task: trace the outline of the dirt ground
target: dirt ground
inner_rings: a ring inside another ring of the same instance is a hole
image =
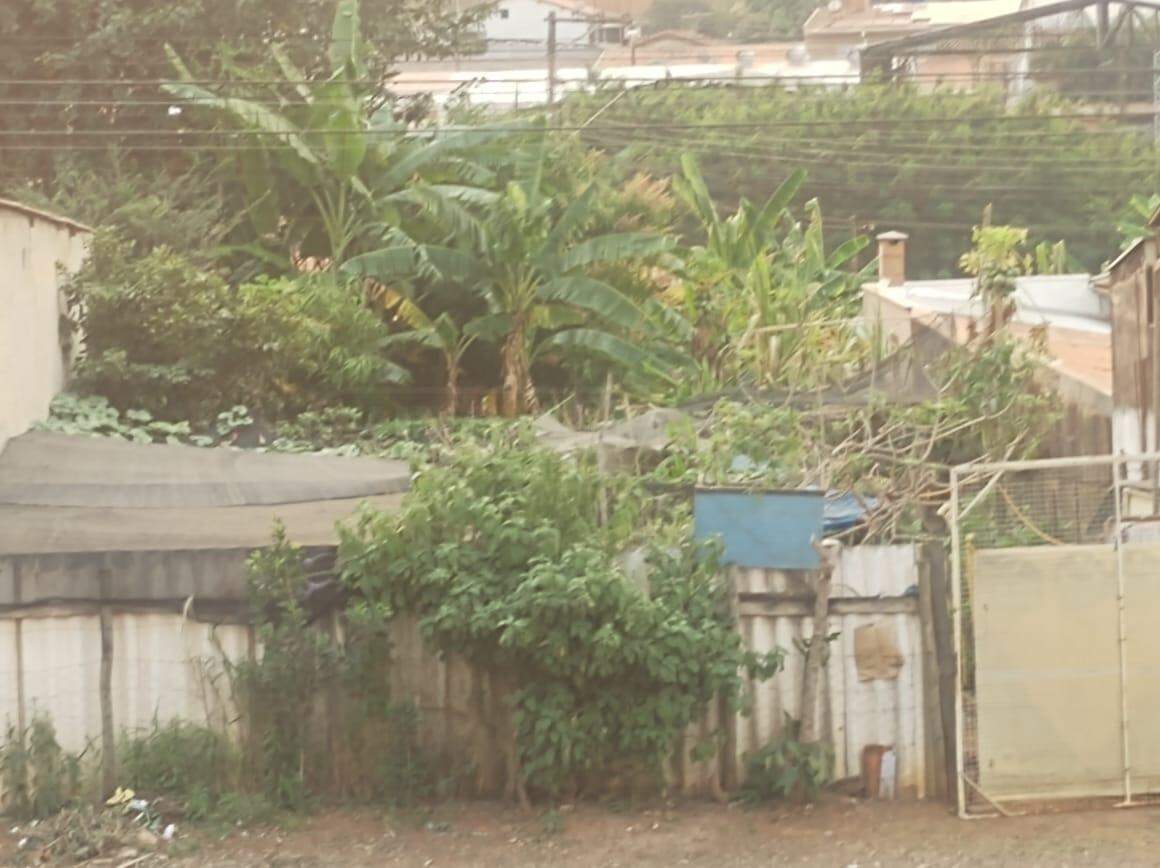
[[[1003,819],[960,821],[939,804],[869,802],[833,797],[813,808],[748,808],[697,803],[620,811],[593,805],[527,815],[512,807],[487,803],[455,803],[424,813],[399,815],[367,810],[320,813],[279,829],[199,830],[182,835],[166,856],[147,856],[133,866],[304,868],[327,866],[482,866],[696,866],[829,866],[869,868],[896,866],[1148,866],[1160,865],[1160,808],[1087,810]],[[0,857],[16,863],[15,841],[7,834],[0,841]],[[126,860],[103,862],[116,868]]]

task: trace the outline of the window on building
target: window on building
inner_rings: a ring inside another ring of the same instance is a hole
[[[497,10],[497,14],[500,19],[508,19],[510,15],[510,10],[505,8]]]

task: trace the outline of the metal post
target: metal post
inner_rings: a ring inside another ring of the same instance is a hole
[[[555,11],[549,11],[547,18],[548,27],[547,40],[547,105],[550,109],[554,105],[555,99],[556,70],[557,56],[557,15]]]
[[[1154,145],[1160,144],[1160,50],[1156,50],[1153,54],[1152,62],[1153,78],[1153,137]]]
[[[1121,473],[1122,465],[1118,461],[1112,465],[1113,473],[1115,540],[1118,616],[1119,658],[1121,695],[1121,716],[1122,762],[1124,770],[1124,798],[1120,805],[1126,807],[1132,805],[1129,725],[1127,683],[1127,642],[1125,592],[1125,581],[1123,557],[1123,527]]]
[[[966,812],[963,696],[962,609],[961,539],[959,521],[959,480],[957,468],[951,468],[951,493],[950,509],[952,577],[951,587],[954,649],[955,741],[956,799],[959,817],[966,818]]]
[[[1137,276],[1137,280],[1142,280],[1144,292],[1148,295],[1146,309],[1151,315],[1151,321],[1148,325],[1149,337],[1148,350],[1150,354],[1151,392],[1148,410],[1143,421],[1146,431],[1142,445],[1148,451],[1160,450],[1160,311],[1158,294],[1154,272],[1150,268],[1146,273]],[[1160,476],[1156,475],[1160,467],[1155,461],[1149,466],[1143,462],[1141,466],[1142,473],[1150,474],[1152,485],[1152,515],[1160,514]]]

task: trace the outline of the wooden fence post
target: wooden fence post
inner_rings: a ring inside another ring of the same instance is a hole
[[[101,717],[101,773],[102,799],[113,792],[116,784],[115,725],[112,694],[113,655],[114,651],[112,610],[109,601],[110,571],[106,565],[100,569],[99,580],[101,602],[99,618],[101,647],[99,698]]]
[[[818,700],[827,643],[830,587],[840,550],[840,544],[833,541],[825,541],[816,547],[821,557],[821,565],[816,574],[814,593],[813,630],[806,657],[803,679],[800,739],[803,744],[817,744],[821,739],[819,705]]]
[[[938,792],[949,794],[955,792],[955,721],[954,708],[955,650],[953,646],[948,585],[948,557],[942,540],[934,540],[922,544],[920,548],[920,615],[923,626],[924,656],[924,692],[930,745],[933,749],[927,754],[935,761],[927,767],[941,766],[945,771],[934,778]],[[931,700],[937,697],[937,707]]]

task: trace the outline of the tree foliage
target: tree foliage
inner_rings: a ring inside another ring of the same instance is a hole
[[[106,396],[116,408],[145,410],[160,419],[205,422],[238,403],[264,415],[276,417],[334,401],[382,407],[390,384],[405,381],[410,374],[387,356],[381,346],[384,331],[377,315],[365,307],[359,293],[334,275],[316,274],[275,280],[263,279],[232,288],[220,277],[164,246],[139,255],[131,244],[110,233],[95,236],[87,262],[66,286],[74,317],[83,326],[84,342],[75,369],[75,389]]]
[[[678,29],[695,31],[709,37],[742,41],[758,41],[766,39],[800,39],[804,23],[818,5],[811,0],[657,0],[649,6],[645,21],[652,30]]]
[[[417,614],[424,638],[439,652],[460,654],[510,688],[512,734],[519,762],[519,784],[553,794],[596,788],[616,769],[642,765],[655,773],[677,737],[717,696],[739,700],[739,669],[748,666],[771,675],[781,658],[760,659],[744,653],[727,614],[716,569],[682,535],[652,547],[647,582],[637,585],[614,557],[638,532],[644,501],[617,481],[601,480],[589,458],[576,461],[537,449],[524,438],[483,451],[464,449],[447,465],[420,473],[399,515],[366,513],[357,528],[345,534],[340,551],[345,579],[366,599],[369,616],[386,620],[397,613]]]
[[[1017,278],[1031,271],[1031,257],[1025,250],[1027,230],[1019,227],[982,225],[975,228],[972,233],[973,247],[960,258],[960,268],[976,279],[975,295],[983,301],[987,314],[986,335],[993,335],[1014,315],[1015,305],[1014,297],[1017,287]]]
[[[538,406],[530,369],[535,357],[553,349],[576,349],[606,356],[624,364],[648,365],[649,353],[625,339],[631,334],[646,334],[657,329],[645,311],[619,290],[593,273],[596,268],[643,261],[668,249],[672,241],[662,234],[645,232],[593,233],[593,215],[598,186],[590,183],[568,202],[554,194],[545,182],[545,148],[534,160],[517,164],[516,173],[480,213],[456,212],[461,221],[449,226],[449,244],[424,244],[417,252],[443,280],[483,299],[487,316],[472,323],[477,336],[489,335],[500,347],[504,413],[513,416]],[[412,267],[409,248],[393,246],[354,257],[344,267],[349,272],[384,281],[404,276]],[[617,335],[601,326],[615,327]]]
[[[728,89],[666,86],[631,91],[606,110],[584,137],[591,145],[616,150],[635,143],[649,172],[662,177],[674,171],[686,152],[699,158],[708,188],[719,205],[731,209],[742,196],[761,202],[799,168],[809,171],[800,195],[816,197],[832,226],[849,237],[868,227],[908,231],[908,274],[923,278],[954,276],[957,260],[984,208],[992,202],[996,222],[1028,227],[1030,242],[1065,240],[1070,255],[1087,270],[1096,270],[1118,243],[1115,224],[1131,191],[1156,187],[1152,143],[1142,131],[1110,120],[1078,119],[1084,106],[1042,93],[1014,101],[998,90],[924,92],[918,86],[866,84],[841,88],[786,89],[779,86]],[[609,99],[602,93],[572,97],[565,117],[580,124]],[[724,125],[696,130],[649,130],[638,125],[667,124]]]
[[[144,3],[139,0],[11,0],[0,7],[0,97],[9,102],[0,118],[0,131],[39,130],[51,133],[27,140],[36,148],[6,153],[0,172],[0,191],[10,194],[29,188],[53,198],[71,189],[68,166],[104,169],[119,145],[129,147],[131,170],[140,172],[143,186],[153,174],[180,174],[200,162],[195,154],[133,149],[134,145],[174,140],[171,134],[185,127],[185,114],[171,114],[168,107],[181,104],[161,89],[160,81],[175,77],[165,46],[172,46],[198,78],[220,95],[233,90],[229,80],[237,70],[260,68],[265,79],[293,77],[271,56],[270,45],[279,45],[292,67],[312,77],[330,72],[334,12],[354,9],[366,35],[365,78],[380,102],[392,99],[387,84],[392,63],[405,57],[444,57],[481,50],[477,23],[490,12],[490,4],[461,4],[446,0],[301,0],[193,0],[181,3]],[[71,151],[66,145],[88,131],[100,135],[87,150]],[[131,131],[159,134],[151,140],[135,134],[120,138],[109,134]]]
[[[741,379],[754,386],[788,382],[799,388],[832,381],[865,356],[865,345],[840,320],[856,312],[861,282],[868,276],[849,265],[868,242],[864,235],[852,238],[827,253],[821,211],[815,199],[805,204],[806,222],[796,220],[789,206],[807,178],[803,171],[792,173],[760,207],[743,196],[732,216],[721,216],[694,157],[685,155],[675,189],[700,224],[695,231],[705,242],[688,250],[681,279],[668,291],[686,317],[697,325],[693,356],[722,381]]]

